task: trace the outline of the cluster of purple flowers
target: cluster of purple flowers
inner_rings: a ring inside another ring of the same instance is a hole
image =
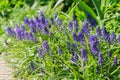
[[[6,28],[8,29],[6,29],[9,35],[13,37],[16,37],[17,39],[24,40],[34,40],[36,43],[36,37],[34,36],[37,32],[38,31],[44,31],[45,34],[49,34],[49,32],[48,28],[49,30],[48,25],[49,25],[48,18],[47,20],[41,11],[40,14],[40,19],[37,15],[35,19],[32,19],[32,17],[29,21],[29,19],[25,17],[24,20],[24,25],[21,25],[20,28],[17,24],[15,27],[15,29],[8,27]],[[29,31],[26,30],[24,26],[27,26],[29,29]]]
[[[73,50],[77,47],[76,41],[81,43],[81,45],[86,46],[88,45],[91,53],[93,54],[91,55],[97,57],[99,66],[104,64],[104,59],[100,50],[100,40],[103,39],[108,43],[112,45],[116,40],[116,35],[113,31],[111,35],[110,35],[105,26],[101,29],[100,27],[97,27],[97,23],[96,20],[91,17],[89,13],[86,20],[84,20],[84,24],[81,30],[79,31],[77,20],[75,15],[73,15],[73,17],[72,21],[69,22],[68,28],[68,32],[72,32],[72,36],[74,40],[75,44],[72,45],[72,49],[70,43],[66,43],[68,44],[68,48],[71,49],[72,54],[71,59],[71,60],[75,62],[76,61],[79,59],[79,56],[77,52]],[[37,40],[35,36],[36,33],[39,32],[43,32],[45,34],[49,34],[51,33],[49,29],[50,29],[50,20],[46,18],[45,17],[41,11],[40,13],[40,19],[37,15],[33,20],[32,17],[29,21],[29,19],[25,17],[24,20],[24,25],[21,25],[20,28],[17,24],[14,28],[7,27],[7,31],[10,36],[15,37],[20,40],[34,40],[35,43]],[[45,53],[49,52],[50,48],[50,47],[47,41],[43,41],[42,46],[41,48],[38,48],[38,55],[39,57],[43,57],[44,53]],[[83,62],[87,62],[88,60],[88,53],[86,49],[82,47],[80,47],[80,51],[82,60]],[[58,27],[62,26],[62,19],[55,15],[54,18],[51,18],[52,24],[57,24]],[[63,54],[62,48],[58,47],[58,52],[59,54]],[[114,64],[116,67],[117,63],[117,57],[115,57],[114,60]],[[91,34],[91,31],[95,30],[96,30],[96,34]],[[120,34],[118,37],[118,42],[120,45]],[[30,65],[33,70],[34,70],[33,64],[31,62]],[[29,31],[25,29],[25,27],[26,25],[29,29]],[[111,53],[109,53],[108,56],[111,57]],[[88,42],[88,44],[86,44],[86,42]],[[88,41],[86,41],[87,39]]]
[[[116,35],[113,31],[111,35],[107,30],[106,27],[103,27],[101,30],[99,26],[98,28],[96,21],[92,19],[91,18],[90,14],[89,13],[87,18],[89,18],[85,20],[84,23],[83,27],[79,33],[78,34],[77,36],[77,32],[74,31],[72,32],[73,38],[75,42],[79,42],[83,44],[83,42],[85,47],[86,45],[85,36],[87,39],[89,44],[88,45],[90,49],[90,53],[91,52],[93,56],[97,56],[98,60],[98,64],[100,65],[104,64],[104,59],[102,55],[103,55],[101,51],[99,45],[100,47],[100,43],[101,39],[104,39],[105,42],[109,44],[107,45],[111,45],[115,43],[116,39]],[[81,51],[81,57],[83,61],[87,61],[87,54],[85,50],[85,49],[82,48]],[[71,30],[72,28],[72,24],[70,21],[69,25],[68,30]],[[117,65],[117,57],[114,58],[114,63],[112,64]],[[90,33],[94,30],[96,30],[96,34],[94,34]],[[118,37],[118,42],[120,45],[120,34]],[[111,53],[109,51],[108,55],[109,59],[111,57]],[[74,61],[76,61],[77,58],[73,60]],[[92,20],[94,21],[89,21]]]

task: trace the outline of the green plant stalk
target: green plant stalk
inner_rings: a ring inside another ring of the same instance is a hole
[[[75,0],[76,2],[80,2],[79,3],[78,7],[86,12],[89,12],[90,13],[92,17],[96,18],[96,15],[94,11],[86,4],[82,1],[80,0]]]
[[[98,0],[92,0],[92,1],[94,5],[98,15],[101,21],[102,19],[103,21],[104,16],[103,18],[103,14],[100,8],[100,6]]]

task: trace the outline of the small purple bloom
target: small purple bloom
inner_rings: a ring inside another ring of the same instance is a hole
[[[82,48],[81,49],[81,53],[82,61],[84,62],[88,60],[87,52]]]
[[[73,38],[75,41],[79,41],[78,37],[75,32],[71,33],[73,34]]]
[[[108,58],[111,58],[112,55],[110,51],[108,53]]]
[[[57,21],[58,26],[60,27],[62,24],[62,19],[58,18]]]
[[[89,28],[88,27],[88,22],[86,21],[84,21],[84,24],[82,30],[84,33],[89,34],[90,32]]]
[[[48,27],[44,27],[44,34],[49,34],[49,30],[46,28]]]
[[[36,37],[33,38],[34,42],[38,42],[37,41]]]
[[[76,18],[75,14],[72,15],[73,21],[77,19]]]
[[[72,61],[75,62],[78,60],[78,54],[75,52],[73,52],[73,54],[71,58]]]
[[[30,63],[30,67],[34,72],[35,68],[35,67],[31,61]]]
[[[102,30],[102,34],[103,36],[105,41],[110,41],[110,36],[105,27],[104,26]]]
[[[70,32],[72,30],[73,26],[72,20],[69,24],[68,29]]]
[[[111,41],[115,41],[116,40],[116,36],[114,32],[112,32],[111,37],[110,35]]]
[[[120,33],[118,36],[118,42],[120,45]]]
[[[85,44],[84,39],[84,34],[81,30],[78,34],[78,38],[81,44]]]
[[[63,51],[59,48],[58,47],[58,52],[59,54],[63,54]]]
[[[24,23],[28,26],[30,23],[27,17],[24,18]]]
[[[76,20],[74,20],[73,23],[74,30],[78,31],[78,25]]]
[[[31,32],[27,35],[29,36],[29,40],[32,40],[34,37],[32,33]]]
[[[44,51],[48,52],[50,49],[50,48],[47,41],[43,41],[43,44],[42,44]]]
[[[99,47],[97,42],[93,42],[91,45],[91,50],[92,54],[97,56],[99,52]]]
[[[42,49],[40,47],[38,50],[38,56],[41,58],[43,55]]]
[[[99,37],[103,35],[102,34],[100,27],[97,27],[96,32]]]
[[[41,10],[40,12],[40,17],[43,17],[44,18],[43,12]]]
[[[100,53],[99,51],[98,60],[99,65],[102,65],[104,63],[104,59],[103,59],[101,51]]]
[[[22,38],[20,28],[19,29],[18,25],[16,25],[16,37],[21,40]]]
[[[96,20],[94,18],[91,22],[92,27],[93,26],[96,26],[97,24]]]
[[[114,59],[113,66],[117,66],[117,56],[115,56]]]
[[[7,31],[9,35],[13,37],[15,35],[15,31],[9,27],[7,27],[6,31]]]
[[[91,44],[95,42],[98,43],[99,42],[96,36],[97,35],[93,35],[89,37],[89,43]]]

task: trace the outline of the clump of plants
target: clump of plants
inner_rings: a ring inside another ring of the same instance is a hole
[[[7,27],[6,31],[9,35],[11,40],[5,43],[7,43],[6,53],[8,53],[11,57],[7,60],[9,60],[13,63],[16,70],[15,72],[15,76],[19,78],[30,79],[42,79],[53,80],[68,79],[80,80],[85,79],[89,80],[106,79],[113,79],[115,80],[120,79],[120,74],[119,76],[120,71],[119,60],[119,52],[120,46],[119,48],[120,40],[120,35],[117,35],[113,32],[108,32],[105,26],[102,27],[98,25],[96,20],[92,18],[90,14],[88,12],[87,17],[80,25],[77,20],[75,15],[71,16],[74,18],[66,23],[61,17],[60,19],[58,15],[54,15],[54,17],[48,18],[46,18],[42,12],[40,12],[40,16],[36,16],[35,18],[30,18],[29,20],[26,16],[24,19],[24,23],[20,25],[16,25],[15,28]]]

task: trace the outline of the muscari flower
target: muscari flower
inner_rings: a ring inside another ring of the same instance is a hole
[[[30,63],[30,67],[34,72],[35,68],[35,67],[31,61]]]
[[[110,51],[108,53],[108,57],[109,59],[112,55]]]
[[[118,42],[120,45],[120,33],[118,36]]]
[[[99,47],[97,42],[93,42],[91,45],[91,50],[92,54],[97,56],[99,52]]]
[[[48,27],[44,27],[44,34],[49,34],[49,30],[46,28]]]
[[[76,20],[75,21],[74,19],[73,24],[74,29],[77,33],[78,29],[78,25]]]
[[[97,26],[97,23],[95,19],[94,19],[92,20],[91,21],[91,25],[93,26]]]
[[[8,27],[7,27],[6,31],[7,31],[9,35],[13,37],[15,34],[15,32],[12,28]]]
[[[75,62],[78,60],[78,54],[75,52],[73,52],[73,54],[71,58],[72,61]]]
[[[62,24],[62,19],[58,18],[57,21],[58,26],[60,27]]]
[[[30,23],[27,17],[24,18],[24,23],[28,26]]]
[[[85,19],[84,24],[82,30],[84,33],[89,34],[90,32],[90,30],[89,30],[87,21]]]
[[[73,22],[71,22],[73,21],[69,22],[68,30],[71,31],[73,27]]]
[[[59,54],[63,54],[63,51],[59,48],[58,47],[58,52]]]
[[[76,20],[76,17],[74,13],[72,16],[73,21]]]
[[[102,34],[103,36],[105,41],[110,41],[110,36],[105,27],[104,26],[102,30]]]
[[[96,32],[99,37],[103,35],[102,34],[100,27],[97,27]]]
[[[89,37],[89,43],[91,44],[95,42],[98,44],[99,41],[98,40],[96,36],[97,35],[93,35]]]
[[[88,60],[87,52],[82,48],[81,49],[81,53],[82,61],[84,62]]]
[[[38,50],[38,56],[41,58],[43,55],[42,49],[40,47]]]
[[[73,38],[75,41],[79,41],[78,37],[75,32],[71,33],[73,34]]]
[[[19,29],[18,25],[16,25],[16,32],[15,30],[16,34],[16,37],[21,40],[22,38],[20,28]]]
[[[110,37],[111,41],[115,41],[116,37],[115,33],[113,31]]]
[[[44,51],[48,52],[50,49],[50,48],[47,41],[43,41],[43,44],[42,44]]]
[[[78,34],[78,38],[81,44],[85,44],[84,39],[84,34],[81,30]]]
[[[102,56],[102,52],[99,52],[98,59],[98,64],[101,65],[104,63],[104,60]]]
[[[117,66],[117,56],[115,56],[114,59],[113,66]]]
[[[28,39],[31,40],[34,38],[33,34],[30,32],[28,35]]]

